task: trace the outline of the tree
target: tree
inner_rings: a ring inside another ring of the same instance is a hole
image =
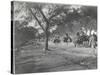
[[[39,24],[43,31],[44,31],[45,34],[45,38],[46,40],[45,40],[45,50],[48,50],[48,37],[50,36],[48,34],[49,32],[48,32],[48,29],[50,24],[48,20],[44,14],[41,8],[39,5],[34,8],[35,10],[37,10],[38,13],[40,14],[38,14],[33,12],[32,8],[29,8],[29,11],[31,12],[35,19],[36,19],[39,25]],[[42,19],[42,23],[40,22],[39,19],[37,18],[37,15],[40,17],[41,15],[43,19]],[[45,24],[44,26],[42,24]],[[44,27],[45,26],[45,27]]]
[[[16,4],[18,4],[17,7],[18,5],[17,11],[17,13],[18,11],[17,17],[19,13],[20,15],[21,13],[21,17],[19,17],[25,21],[29,21],[27,22],[34,20],[32,19],[36,20],[35,24],[37,22],[40,27],[39,29],[42,29],[45,34],[45,40],[46,38],[45,43],[45,50],[48,50],[48,41],[49,35],[47,35],[51,32],[50,31],[54,30],[53,27],[53,26],[57,26],[54,28],[58,28],[56,27],[60,25],[64,26],[67,22],[71,23],[69,22],[71,21],[73,16],[70,17],[69,10],[70,12],[70,5],[65,6],[67,5],[62,5],[48,4],[42,3],[44,4],[36,3],[31,3],[19,2],[19,5],[17,2]],[[23,15],[22,12],[24,11],[24,14],[26,11],[26,14]],[[22,11],[20,14],[19,12],[21,11]],[[31,18],[31,20],[27,20],[29,19]],[[31,16],[32,14],[33,18]],[[69,24],[67,24],[69,25],[71,24]],[[72,26],[68,26],[70,27]],[[18,19],[19,21],[19,18]]]
[[[30,6],[31,4],[30,3],[28,4],[29,8],[28,8],[31,13],[35,19],[38,23],[40,27],[41,27],[45,34],[45,50],[49,50],[48,47],[48,40],[50,31],[52,27],[53,26],[61,24],[63,24],[62,20],[63,22],[63,19],[62,19],[65,14],[63,12],[66,10],[67,13],[67,9],[64,9],[64,5],[61,5],[57,6],[59,5],[49,4],[50,5],[46,4],[41,4],[37,3],[32,5],[32,6]],[[44,8],[46,12],[43,12],[43,10]],[[59,18],[58,20],[58,16],[60,16]]]
[[[97,7],[95,6],[83,6],[80,8],[81,12],[81,19],[80,17],[79,21],[81,25],[81,27],[84,27],[87,31],[89,29],[91,33],[92,28],[93,30],[97,30]]]
[[[73,22],[76,21],[76,22],[80,22],[80,24],[84,24],[83,23],[87,24],[88,21],[86,20],[92,21],[90,20],[96,17],[94,16],[92,16],[92,13],[89,11],[88,10],[94,11],[95,9],[90,8],[82,6],[65,5],[51,4],[41,3],[37,3],[21,2],[14,2],[17,4],[17,8],[15,8],[15,17],[19,18],[16,20],[21,20],[22,22],[19,23],[23,23],[24,20],[24,22],[28,22],[28,24],[23,24],[24,27],[24,25],[27,26],[32,26],[37,29],[39,33],[44,33],[45,35],[45,50],[48,50],[48,42],[49,34],[51,33],[59,27],[61,26],[61,27],[65,28],[66,26],[72,31],[73,29],[72,28],[74,24]],[[88,13],[91,13],[91,16],[90,14]],[[89,15],[90,19],[88,17]],[[25,13],[22,13],[23,12]]]

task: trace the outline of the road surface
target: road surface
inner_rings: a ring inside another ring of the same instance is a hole
[[[58,44],[49,43],[49,47],[50,51],[47,51],[46,55],[44,49],[43,51],[43,46],[36,47],[36,46],[31,45],[23,46],[19,52],[16,52],[16,54],[15,61],[16,61],[15,65],[15,69],[16,73],[30,73],[45,72],[62,71],[66,71],[79,70],[96,69],[97,67],[97,49],[87,48],[81,47],[75,48],[71,42],[68,46],[66,43],[62,43]]]

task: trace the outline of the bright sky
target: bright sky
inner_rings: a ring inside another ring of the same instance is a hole
[[[73,8],[77,9],[81,7],[80,5],[71,5],[71,8]]]

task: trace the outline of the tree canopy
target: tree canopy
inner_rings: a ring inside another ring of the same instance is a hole
[[[32,27],[38,31],[36,32],[40,34],[44,33],[47,39],[48,42],[49,33],[53,33],[54,31],[58,31],[62,33],[62,32],[66,32],[66,29],[70,31],[71,32],[77,32],[74,30],[78,30],[74,28],[76,27],[74,26],[80,27],[84,27],[90,29],[97,29],[97,7],[95,6],[89,6],[75,5],[71,5],[55,4],[42,3],[38,3],[22,2],[14,1],[14,17],[13,21],[14,21],[17,28],[20,29],[24,27]]]

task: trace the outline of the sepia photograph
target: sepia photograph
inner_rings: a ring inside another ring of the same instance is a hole
[[[98,30],[97,21],[97,6],[82,5],[68,4],[48,3],[34,2],[16,1],[12,1],[11,4],[11,43],[12,41],[11,48],[11,73],[18,74],[33,73],[52,72],[67,71],[71,71],[88,70],[97,69],[98,47],[98,35],[97,28]]]

